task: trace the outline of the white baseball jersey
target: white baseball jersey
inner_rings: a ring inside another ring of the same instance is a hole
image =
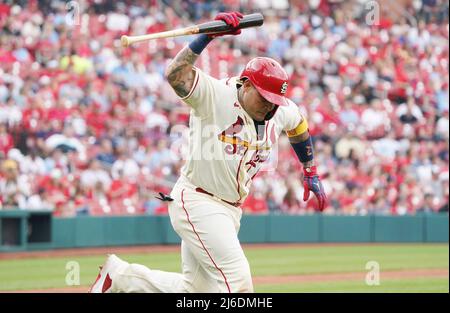
[[[267,160],[272,149],[282,131],[288,131],[296,128],[301,121],[301,114],[296,104],[289,100],[289,106],[279,107],[275,115],[270,120],[265,122],[264,133],[258,136],[254,121],[239,103],[235,77],[224,80],[218,80],[195,68],[195,78],[192,88],[187,96],[181,99],[192,108],[190,116],[189,153],[186,163],[182,169],[182,175],[194,185],[201,188],[219,198],[232,202],[243,202],[248,195],[252,180],[261,168],[263,162]]]

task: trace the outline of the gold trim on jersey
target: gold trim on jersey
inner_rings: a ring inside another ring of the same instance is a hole
[[[270,150],[271,148],[270,146],[266,145],[251,145],[249,142],[236,137],[228,137],[224,135],[219,135],[219,140],[228,144],[242,146],[249,149],[250,150]]]
[[[289,138],[290,137],[294,137],[300,135],[304,133],[308,130],[308,124],[306,118],[305,119],[302,115],[302,122],[294,129],[287,131],[286,132]]]

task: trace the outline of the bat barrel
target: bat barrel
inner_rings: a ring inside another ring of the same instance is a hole
[[[226,24],[224,21],[218,20],[219,21],[214,21],[203,23],[198,25],[199,33],[209,33],[207,34],[226,32],[232,29],[232,27]],[[264,21],[264,16],[260,13],[255,13],[253,14],[245,15],[240,21],[238,28],[240,29],[252,27],[261,26]]]

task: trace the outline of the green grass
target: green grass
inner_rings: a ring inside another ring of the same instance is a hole
[[[425,268],[448,268],[449,264],[449,249],[448,245],[393,245],[369,246],[352,246],[318,247],[289,249],[274,249],[270,254],[266,251],[262,250],[251,250],[246,252],[252,267],[252,274],[257,276],[272,275],[287,275],[321,273],[342,272],[351,272],[366,271],[365,266],[368,261],[377,261],[380,265],[380,270],[395,270]]]
[[[387,244],[385,245],[328,246],[308,246],[265,249],[247,248],[245,251],[250,263],[253,276],[318,274],[352,272],[358,272],[367,273],[365,266],[368,261],[377,261],[380,265],[381,279],[384,271],[415,269],[449,269],[449,244]],[[56,258],[5,260],[0,260],[0,291],[66,287],[65,278],[67,274],[66,263],[70,261],[77,261],[80,266],[80,284],[86,286],[90,285],[98,273],[98,266],[104,263],[105,256],[73,256]],[[256,292],[449,292],[449,278],[406,278],[399,280],[381,280],[380,286],[368,286],[362,281],[341,281],[275,284],[255,285]],[[142,264],[154,269],[179,272],[181,261],[179,252],[164,253],[120,254],[121,258],[129,262]],[[115,248],[111,248],[112,254]]]
[[[310,283],[269,284],[256,286],[255,291],[260,292],[273,293],[282,291],[288,293],[299,293],[303,292],[310,293],[341,293],[345,292],[354,293],[449,293],[449,282],[448,278],[417,278],[415,279],[411,279],[381,280],[379,286],[368,286],[362,281],[346,281],[332,282]]]

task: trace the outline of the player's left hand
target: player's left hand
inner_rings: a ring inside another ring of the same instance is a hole
[[[223,33],[214,34],[208,35],[213,38],[214,38],[225,35],[238,35],[241,33],[241,29],[236,29],[239,25],[241,19],[243,18],[243,14],[239,12],[233,12],[223,13],[223,12],[216,15],[215,20],[220,20],[224,21],[227,25],[231,26],[233,29],[227,32]]]
[[[319,209],[321,212],[324,210],[327,199],[325,192],[319,177],[317,173],[316,166],[304,168],[304,193],[303,200],[306,201],[308,200],[310,195],[310,191],[312,191],[316,197],[318,201],[319,205]]]

